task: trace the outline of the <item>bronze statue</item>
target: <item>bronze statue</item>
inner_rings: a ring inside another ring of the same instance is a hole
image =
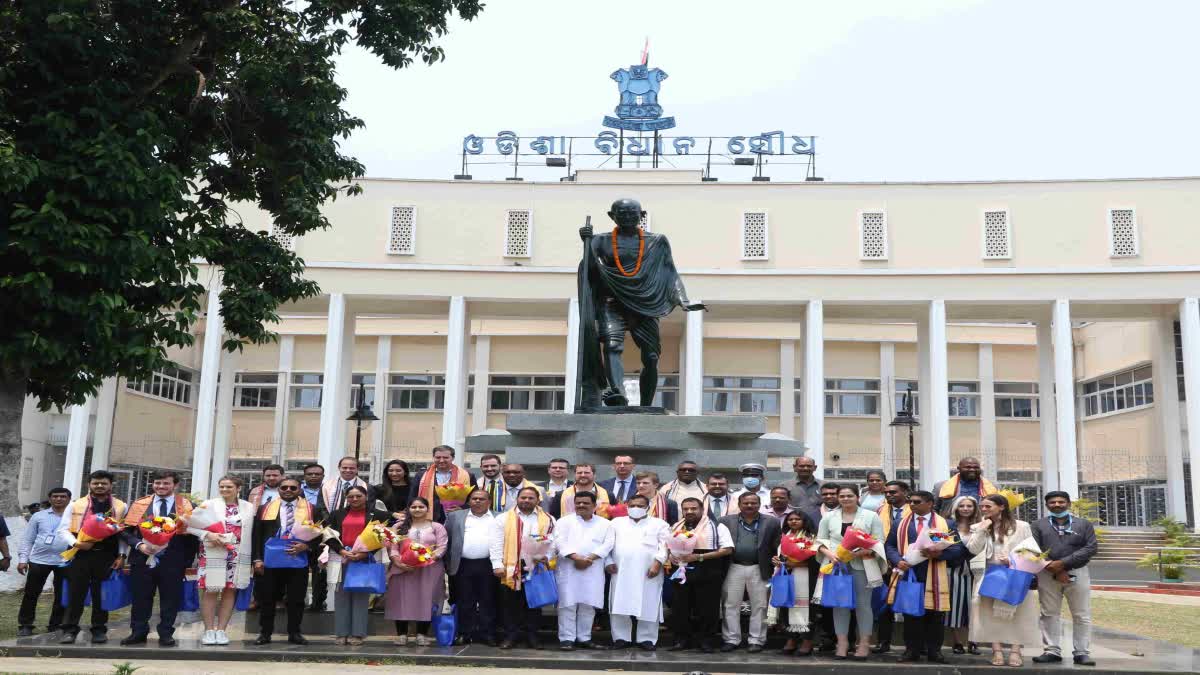
[[[665,235],[641,231],[639,225],[645,213],[636,199],[617,199],[607,214],[617,225],[612,231],[594,236],[589,216],[586,224],[578,231],[585,246],[578,273],[580,327],[576,411],[599,410],[601,401],[608,407],[628,406],[623,390],[624,371],[622,359],[626,331],[641,350],[640,405],[650,407],[658,382],[658,362],[661,351],[659,319],[666,316],[677,306],[689,311],[706,309],[703,304],[690,302],[673,260],[669,243]]]

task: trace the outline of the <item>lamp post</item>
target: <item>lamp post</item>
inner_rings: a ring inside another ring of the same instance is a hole
[[[912,387],[910,383],[903,398],[901,410],[898,410],[896,416],[889,426],[894,427],[907,427],[908,433],[909,467],[910,471],[909,480],[910,484],[916,487],[914,436],[913,428],[920,425],[915,418],[912,406]]]
[[[356,426],[355,459],[357,463],[360,457],[361,442],[361,438],[363,427],[363,422],[377,421],[379,418],[373,414],[371,407],[365,402],[365,382],[360,382],[358,392],[358,404],[353,413],[346,419],[349,421],[354,421]]]

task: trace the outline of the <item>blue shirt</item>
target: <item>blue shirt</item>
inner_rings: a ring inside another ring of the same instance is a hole
[[[307,501],[312,505],[318,505],[320,498],[320,486],[313,488],[308,487],[307,484],[302,484],[302,491]]]
[[[63,515],[55,513],[52,509],[44,509],[32,515],[24,531],[18,555],[18,563],[32,563],[57,567],[66,564],[60,555],[67,547],[55,536]]]
[[[958,486],[958,496],[971,496],[978,502],[980,498],[981,490],[981,481],[969,482],[960,479]]]

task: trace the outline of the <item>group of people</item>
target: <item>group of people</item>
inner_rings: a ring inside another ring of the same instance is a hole
[[[53,574],[55,599],[48,629],[61,631],[61,643],[75,642],[87,593],[100,598],[100,583],[127,566],[134,599],[126,645],[146,643],[154,596],[159,598],[158,644],[174,646],[174,626],[189,571],[197,579],[206,645],[229,644],[226,630],[239,596],[252,587],[260,618],[258,646],[272,642],[278,605],[285,607],[288,642],[307,645],[301,626],[311,580],[311,611],[333,606],[337,644],[360,645],[368,632],[372,594],[344,588],[341,577],[348,564],[371,559],[386,563],[386,589],[376,599],[396,628],[396,646],[432,644],[431,622],[446,601],[457,609],[457,642],[541,649],[538,631],[542,611],[524,593],[533,574],[554,574],[559,649],[603,648],[593,640],[593,627],[607,620],[614,648],[656,649],[667,608],[672,649],[731,652],[742,647],[743,616],[748,613],[747,650],[761,653],[772,627],[787,634],[784,654],[807,655],[822,649],[853,660],[890,651],[896,617],[892,607],[901,580],[924,584],[923,611],[903,614],[904,660],[940,662],[947,630],[955,653],[979,654],[979,645],[990,645],[994,665],[1022,666],[1021,647],[1042,641],[1040,663],[1061,661],[1061,604],[1066,597],[1074,622],[1074,663],[1089,666],[1088,562],[1098,546],[1091,524],[1070,512],[1070,496],[1058,491],[1044,495],[1048,516],[1030,524],[1014,518],[1012,505],[981,473],[977,459],[963,459],[955,476],[928,493],[872,470],[861,493],[857,485],[819,481],[811,457],[794,460],[795,479],[767,488],[764,465],[749,463],[739,468],[740,490],[730,491],[730,476],[712,471],[702,481],[698,464],[685,460],[665,485],[654,472],[640,472],[629,455],[615,458],[612,478],[597,483],[594,465],[552,459],[545,485],[527,480],[523,466],[483,455],[478,477],[455,463],[454,448],[437,446],[429,469],[412,476],[406,463],[395,459],[384,467],[382,484],[368,485],[353,457],[342,458],[331,478],[315,463],[293,478],[277,465],[268,466],[246,501],[236,475],[220,479],[218,496],[195,506],[178,493],[179,476],[167,470],[153,476],[153,493],[128,505],[111,495],[113,475],[99,470],[89,476],[89,494],[73,501],[64,487],[49,492],[50,507],[32,517],[20,548],[18,569],[29,577],[18,621],[21,636],[32,635],[37,597]],[[978,593],[988,566],[1007,565],[1016,550],[1033,550],[1050,561],[1020,605],[1009,605]],[[198,509],[224,515],[217,527],[188,527],[162,548],[144,542],[139,524],[155,516],[188,517]],[[367,553],[353,545],[371,522],[385,523],[397,540],[425,546],[427,560],[413,565],[398,546]],[[120,534],[97,542],[78,536],[84,518],[106,513],[124,526]],[[852,605],[822,606],[823,589],[832,574],[852,578]],[[106,642],[108,612],[92,602],[91,642]],[[287,555],[305,558],[301,565],[269,566],[266,549],[281,543]],[[464,502],[443,503],[437,487],[456,484],[469,489]],[[791,597],[771,599],[772,577],[791,576]],[[946,533],[943,545],[916,549],[925,531]],[[813,554],[802,562],[785,555],[785,545],[799,542]],[[71,546],[77,550],[68,563],[59,555]],[[61,578],[66,580],[67,600],[60,606]]]

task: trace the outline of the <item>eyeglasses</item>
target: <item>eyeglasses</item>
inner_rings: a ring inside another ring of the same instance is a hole
[[[697,469],[693,468],[681,468],[676,471],[679,473],[697,473]]]
[[[910,506],[911,505],[921,505],[926,503],[925,500],[919,499],[914,499],[909,501]]]
[[[280,485],[277,489],[281,491],[285,491],[300,490],[299,486]]]

